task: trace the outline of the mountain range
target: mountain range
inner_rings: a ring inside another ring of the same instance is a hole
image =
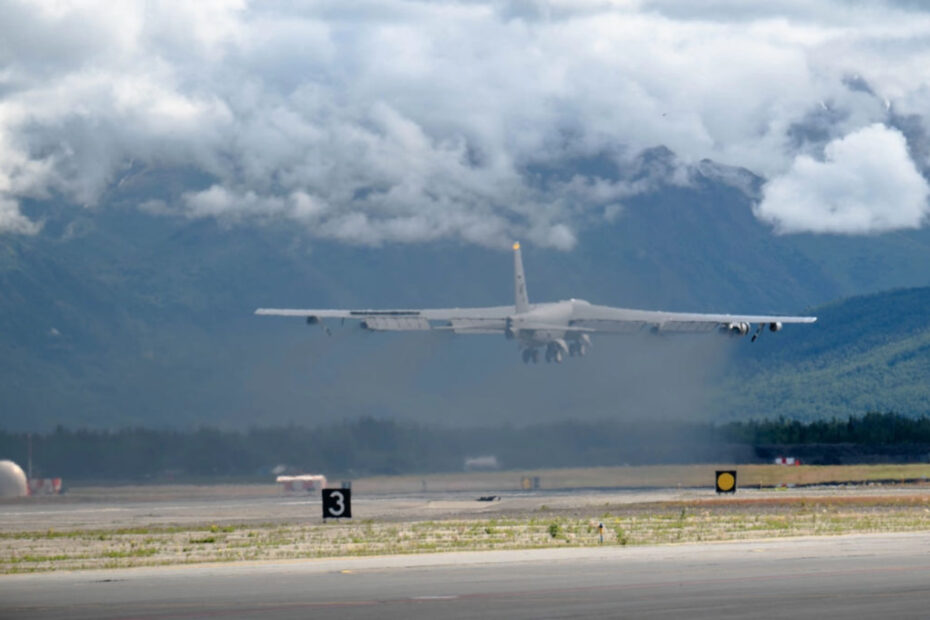
[[[753,313],[815,313],[821,318],[814,327],[794,326],[754,342],[709,336],[653,339],[600,336],[590,356],[557,366],[524,366],[511,342],[489,336],[455,337],[443,334],[372,334],[332,324],[333,336],[300,321],[253,317],[255,307],[441,307],[513,303],[511,261],[507,252],[452,241],[375,247],[355,246],[315,239],[308,231],[273,220],[249,223],[170,217],[138,210],[132,191],[112,198],[104,208],[88,209],[43,201],[23,208],[45,223],[37,236],[0,235],[0,428],[38,431],[59,425],[96,428],[132,426],[182,427],[311,424],[367,415],[465,425],[625,416],[718,419],[781,415],[806,419],[879,410],[921,415],[930,392],[930,335],[924,318],[929,300],[930,229],[866,236],[778,235],[752,215],[761,180],[747,172],[701,162],[686,183],[662,184],[629,199],[609,216],[594,211],[579,225],[577,246],[569,252],[523,245],[530,299],[541,301],[578,297],[602,304],[682,311]],[[651,166],[670,156],[660,150],[650,155]]]

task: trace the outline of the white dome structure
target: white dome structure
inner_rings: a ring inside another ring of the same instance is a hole
[[[0,497],[4,498],[13,497],[22,497],[28,495],[28,487],[26,475],[20,466],[9,460],[0,460]]]

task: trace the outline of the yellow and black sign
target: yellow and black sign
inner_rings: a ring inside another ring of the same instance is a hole
[[[735,493],[737,486],[737,474],[736,470],[729,470],[719,471],[716,471],[716,493]]]

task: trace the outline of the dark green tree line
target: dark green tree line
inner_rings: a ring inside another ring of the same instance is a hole
[[[461,471],[466,458],[493,454],[504,469],[594,466],[765,461],[782,447],[816,455],[822,446],[843,446],[843,459],[880,455],[888,459],[907,454],[926,455],[930,450],[930,417],[911,418],[891,413],[868,414],[806,423],[788,419],[758,420],[715,425],[710,423],[655,421],[566,422],[519,427],[452,429],[369,417],[315,428],[296,426],[251,428],[242,432],[205,427],[187,431],[167,429],[127,428],[113,431],[58,428],[48,433],[31,435],[33,460],[36,476],[60,476],[72,480],[156,480],[224,477],[266,479],[276,466],[285,465],[290,471],[321,472],[331,476],[346,476]],[[0,431],[0,458],[9,458],[26,467],[28,435]]]

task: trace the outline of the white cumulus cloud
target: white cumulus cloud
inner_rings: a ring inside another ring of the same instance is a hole
[[[879,124],[874,124],[831,142],[825,148],[822,162],[807,155],[799,155],[787,171],[766,183],[763,189],[763,199],[756,209],[757,216],[774,224],[777,230],[784,233],[806,232],[857,234],[918,227],[923,224],[930,208],[928,201],[930,187],[909,156],[904,136],[898,131]]]
[[[216,218],[244,224],[278,217],[294,221],[312,236],[366,244],[452,239],[503,247],[513,236],[550,247],[571,248],[585,224],[618,215],[616,204],[661,182],[679,183],[688,178],[682,169],[708,159],[774,179],[794,174],[803,157],[822,158],[828,145],[881,122],[893,128],[895,117],[926,133],[930,94],[930,15],[905,3],[789,2],[769,6],[739,2],[556,0],[384,0],[293,2],[282,0],[123,1],[116,5],[98,0],[0,0],[0,232],[36,232],[18,205],[28,198],[40,220],[42,201],[61,200],[80,206],[105,206],[115,192],[152,185],[135,181],[172,170],[175,177],[158,195],[131,195],[143,209],[190,218]],[[662,145],[676,154],[678,168],[644,177],[625,177],[621,170],[642,151]],[[900,219],[897,207],[868,204],[874,231]],[[897,159],[907,177],[914,165]],[[911,153],[930,153],[909,143]]]

